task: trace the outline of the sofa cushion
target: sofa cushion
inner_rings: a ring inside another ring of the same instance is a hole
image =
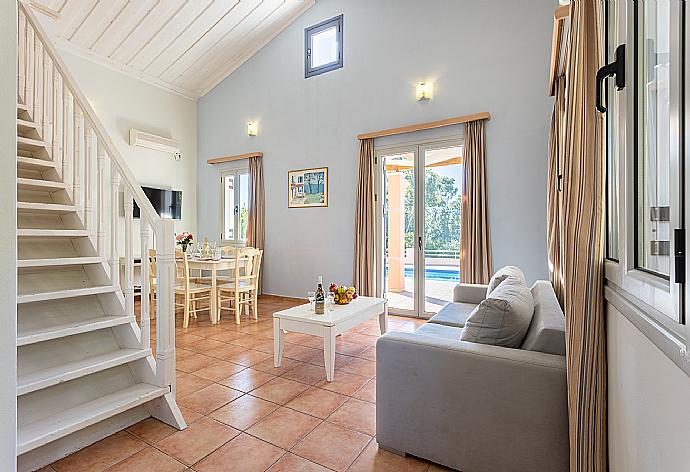
[[[550,282],[542,280],[536,282],[531,290],[535,305],[534,314],[528,331],[522,345],[522,349],[560,355],[565,355],[565,318]]]
[[[429,322],[432,323],[460,328],[464,326],[466,321],[470,315],[477,306],[476,304],[459,302],[451,302],[442,308],[437,314],[430,318]]]
[[[459,340],[462,328],[432,323],[425,323],[416,330],[415,333],[431,337],[444,339]]]
[[[491,278],[487,287],[487,291],[486,296],[488,297],[506,278],[510,277],[514,277],[521,281],[526,287],[526,280],[522,270],[515,266],[505,266],[497,271]]]
[[[508,277],[492,292],[490,296],[480,303],[467,320],[461,334],[461,340],[478,343],[514,348],[521,347],[533,316],[534,303],[530,288],[513,277]]]

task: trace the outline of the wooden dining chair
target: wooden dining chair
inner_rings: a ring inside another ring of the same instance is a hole
[[[157,269],[156,260],[156,256],[157,254],[155,249],[149,249],[148,253],[149,275],[148,273],[149,283],[149,296],[150,302],[149,307],[150,317],[151,319],[155,318],[156,280]]]
[[[180,251],[176,251],[175,256],[175,267],[176,271],[175,290],[175,307],[183,307],[184,313],[183,327],[188,328],[189,317],[190,313],[196,318],[199,311],[207,310],[212,321],[211,304],[211,286],[204,284],[199,284],[194,282],[190,279],[188,259],[188,255]],[[206,307],[199,308],[198,302],[206,300],[209,305]],[[182,297],[182,302],[177,301],[178,295]]]
[[[223,310],[234,312],[236,324],[240,324],[240,318],[244,307],[247,307],[247,313],[251,312],[254,319],[258,319],[258,282],[263,251],[253,248],[236,249],[234,256],[235,263],[231,273],[231,281],[217,286],[217,293],[218,321]]]

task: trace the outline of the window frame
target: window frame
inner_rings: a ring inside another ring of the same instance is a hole
[[[233,215],[234,221],[234,239],[229,239],[225,237],[225,230],[226,224],[225,213],[225,203],[226,199],[225,188],[225,178],[231,175],[235,177],[234,195],[236,206],[239,210],[240,195],[243,187],[239,184],[241,175],[246,175],[249,179],[249,171],[248,167],[240,167],[223,170],[220,174],[220,236],[219,243],[223,246],[233,246],[242,247],[246,246],[246,240],[238,237],[240,233],[239,229],[240,225],[240,211],[236,210]],[[246,189],[248,196],[249,189]]]
[[[305,78],[309,78],[344,67],[343,66],[344,47],[343,40],[343,14],[341,14],[312,26],[305,28],[304,56]],[[312,39],[314,35],[332,27],[337,27],[338,60],[315,68],[311,67],[311,63]]]

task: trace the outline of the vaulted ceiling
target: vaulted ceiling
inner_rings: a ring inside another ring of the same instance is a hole
[[[31,0],[60,13],[57,20],[47,20],[49,28],[61,47],[177,93],[193,98],[202,96],[235,70],[315,3],[315,0]]]

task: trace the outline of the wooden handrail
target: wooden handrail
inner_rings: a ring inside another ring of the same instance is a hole
[[[63,79],[65,84],[78,103],[85,117],[90,123],[95,133],[115,165],[122,178],[123,183],[127,186],[140,209],[142,214],[155,228],[155,223],[160,217],[136,180],[120,154],[105,128],[98,118],[85,95],[81,92],[74,78],[59,54],[56,50],[42,26],[25,0],[19,0],[19,7],[26,16],[35,32]]]
[[[250,153],[242,154],[240,155],[226,156],[208,159],[206,164],[217,164],[229,162],[256,157],[263,158],[263,152],[252,152]]]
[[[482,112],[478,113],[451,118],[430,122],[383,130],[358,135],[356,139],[367,139],[406,133],[425,130],[480,120],[490,120],[491,116],[489,112]]]

